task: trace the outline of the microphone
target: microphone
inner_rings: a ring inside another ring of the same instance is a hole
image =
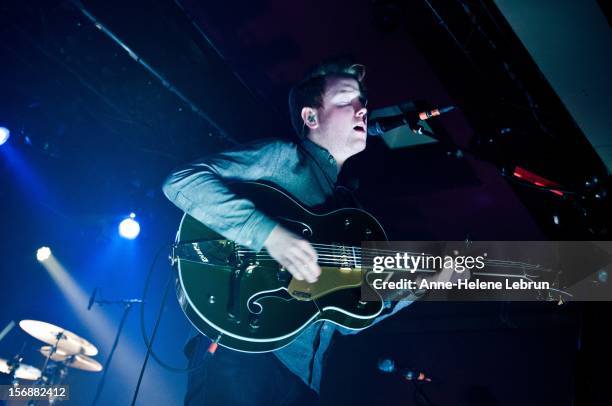
[[[89,311],[93,305],[95,301],[95,299],[98,289],[98,287],[96,287],[93,291],[93,292],[90,298],[87,309]]]
[[[409,125],[419,120],[426,120],[430,118],[435,117],[453,110],[455,106],[446,106],[446,107],[418,112],[414,111],[406,112],[398,115],[373,118],[368,120],[368,125],[367,132],[369,136],[381,136],[387,132],[404,125]]]

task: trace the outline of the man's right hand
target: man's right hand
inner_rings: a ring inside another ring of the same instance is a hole
[[[316,251],[308,241],[292,233],[280,225],[276,225],[264,243],[264,246],[272,257],[298,280],[305,280],[310,283],[316,282],[321,272],[321,270],[317,262],[318,257]]]

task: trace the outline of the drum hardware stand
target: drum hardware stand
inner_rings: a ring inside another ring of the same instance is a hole
[[[48,355],[45,359],[43,366],[41,369],[41,374],[39,379],[35,383],[35,385],[41,385],[43,386],[47,384],[49,380],[49,378],[46,373],[50,359],[57,350],[60,340],[66,336],[61,332],[56,335],[56,342],[51,347],[51,349]],[[37,401],[30,399],[27,403],[28,406],[32,406],[36,405]]]
[[[57,334],[56,339],[56,343],[52,346],[48,356],[46,358],[42,368],[40,369],[44,372],[41,375],[41,380],[44,375],[45,370],[46,371],[49,361],[53,355],[57,351],[57,347],[59,343],[60,340],[65,337],[63,332],[61,332]]]
[[[49,366],[42,370],[41,377],[37,383],[41,381],[43,385],[60,385],[65,378],[67,374],[67,368],[66,363],[62,362]],[[61,400],[56,399],[51,395],[48,400],[49,405],[52,405]],[[35,400],[29,400],[27,404],[29,406],[33,406],[38,402]],[[49,356],[55,351],[53,348]],[[47,372],[52,369],[52,374]],[[56,381],[57,376],[60,378]],[[48,359],[44,362],[47,363]]]
[[[50,385],[61,385],[65,378],[68,373],[66,361],[61,362],[55,365],[55,370],[50,379]],[[58,401],[52,395],[49,399],[49,404],[52,405]],[[71,360],[75,358],[73,354],[72,356],[68,357],[67,360]],[[57,376],[59,379],[56,380]]]
[[[20,365],[23,358],[21,355],[22,354],[18,354],[13,357],[13,361],[9,362],[10,373],[11,379],[12,377],[11,382],[13,386],[18,386],[19,382],[17,381],[16,372]]]

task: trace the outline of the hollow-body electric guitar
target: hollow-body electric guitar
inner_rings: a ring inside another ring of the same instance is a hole
[[[383,309],[383,300],[362,301],[362,289],[370,289],[371,296],[381,298],[368,284],[362,285],[361,241],[386,241],[386,235],[382,227],[374,217],[361,209],[347,208],[319,214],[309,211],[287,194],[274,187],[260,183],[248,182],[233,185],[233,189],[241,195],[247,197],[262,211],[296,234],[309,240],[317,252],[322,272],[317,282],[312,284],[294,279],[264,250],[255,252],[226,239],[186,214],[182,218],[172,256],[178,273],[177,292],[180,304],[187,317],[199,331],[223,346],[245,352],[264,352],[276,350],[290,343],[306,328],[315,322],[327,320],[350,329],[363,329],[369,326]]]

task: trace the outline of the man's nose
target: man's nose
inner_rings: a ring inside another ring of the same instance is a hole
[[[358,109],[356,113],[356,116],[360,118],[367,117],[367,109],[366,107],[362,107]]]

